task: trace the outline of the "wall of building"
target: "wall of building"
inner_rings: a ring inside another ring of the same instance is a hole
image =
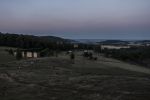
[[[38,53],[36,52],[33,53],[34,58],[37,58],[38,57]]]
[[[25,58],[38,58],[39,57],[38,52],[28,52],[30,51],[26,52],[22,51],[22,57]],[[17,54],[17,52],[14,52],[14,56],[18,55]]]

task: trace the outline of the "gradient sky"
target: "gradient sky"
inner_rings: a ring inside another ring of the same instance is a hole
[[[150,39],[150,0],[0,0],[0,32],[20,33],[24,34],[43,35],[51,35],[63,37],[68,38],[85,38],[108,39]]]

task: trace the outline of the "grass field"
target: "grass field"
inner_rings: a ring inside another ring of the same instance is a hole
[[[150,100],[150,81],[149,72],[142,72],[138,70],[133,70],[137,67],[134,65],[130,65],[116,60],[100,57],[98,61],[92,61],[85,59],[80,56],[76,56],[76,59],[74,65],[68,56],[62,55],[57,58],[55,57],[24,60],[13,62],[2,64],[0,66],[0,100]],[[128,66],[134,69],[127,69],[121,68]],[[119,65],[115,64],[119,62]],[[116,67],[121,65],[122,67]],[[141,68],[139,65],[137,68]]]
[[[15,57],[11,55],[7,54],[9,53],[5,51],[5,49],[9,49],[9,47],[0,47],[0,63],[7,63],[8,62],[15,61]]]

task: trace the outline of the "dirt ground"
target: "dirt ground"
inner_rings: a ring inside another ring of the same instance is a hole
[[[142,70],[146,70],[139,66],[132,65],[121,62],[116,60],[99,57],[99,61],[91,61],[80,56],[76,56],[74,63],[69,59],[69,56],[58,56],[57,58],[53,57],[47,58],[32,59],[12,62],[3,64],[0,65],[0,100],[150,100],[150,82],[149,71],[139,71]],[[126,66],[130,68],[121,68]],[[139,68],[138,71],[134,69]]]

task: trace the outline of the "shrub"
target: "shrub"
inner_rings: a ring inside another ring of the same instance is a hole
[[[40,52],[40,56],[43,57],[54,56],[54,51],[51,50],[47,48],[45,49]]]
[[[8,52],[10,55],[13,55],[14,53],[12,49],[9,49]]]
[[[72,60],[76,59],[75,58],[75,54],[73,53],[71,53],[70,58]]]
[[[99,59],[96,57],[93,58],[95,61]]]

